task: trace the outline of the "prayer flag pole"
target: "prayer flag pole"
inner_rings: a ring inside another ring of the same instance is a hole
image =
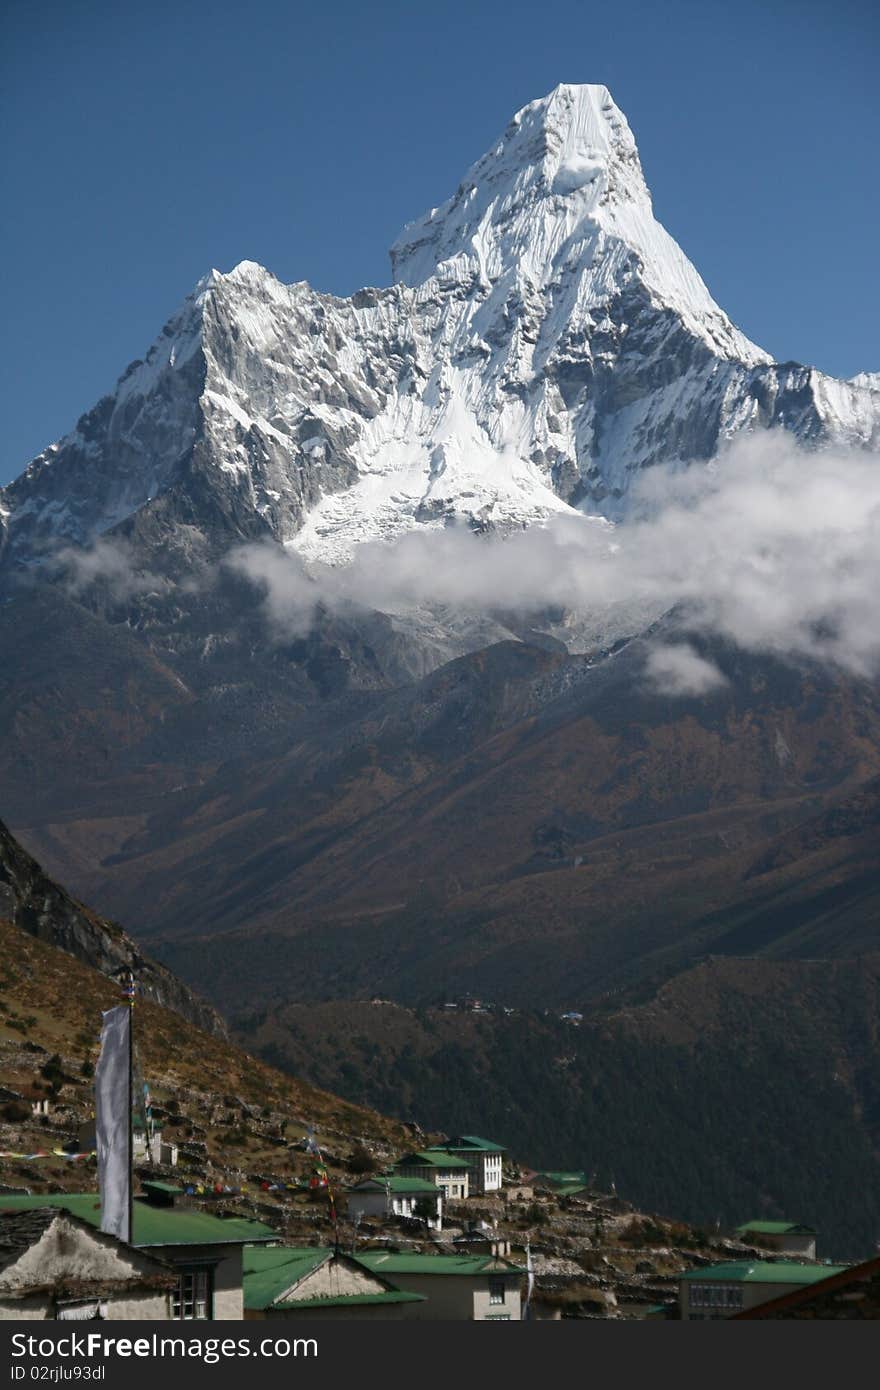
[[[133,1068],[134,1045],[133,1034],[135,996],[136,986],[133,972],[129,969],[123,978],[123,994],[127,1001],[129,1012],[128,1041],[128,1098],[126,1110],[127,1119],[128,1161],[127,1225],[128,1231],[126,1238],[127,1243],[131,1244],[133,1239]]]
[[[101,1034],[101,1051],[95,1075],[96,1146],[101,1207],[101,1230],[131,1244],[133,1233],[133,1142],[132,1099],[133,1047],[132,1032],[135,983],[131,970],[125,972],[122,982],[123,996],[126,1002],[104,1013]]]

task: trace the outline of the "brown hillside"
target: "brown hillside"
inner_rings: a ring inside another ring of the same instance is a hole
[[[134,1013],[139,1059],[159,1113],[164,1131],[181,1145],[180,1168],[163,1174],[178,1181],[249,1183],[251,1193],[285,1213],[285,1199],[260,1194],[260,1176],[291,1181],[308,1172],[313,1161],[298,1146],[308,1126],[313,1127],[334,1172],[341,1172],[354,1145],[364,1144],[382,1160],[413,1139],[403,1126],[281,1073],[220,1038],[212,1036],[151,1001],[140,998]],[[120,1002],[119,990],[110,980],[64,953],[0,919],[0,1076],[7,1091],[19,1095],[36,1086],[50,1088],[41,1070],[56,1053],[65,1078],[47,1123],[18,1117],[19,1103],[13,1098],[0,1106],[0,1150],[28,1153],[62,1147],[92,1110],[92,1083],[82,1066],[96,1062],[102,1011]],[[95,1187],[94,1166],[54,1157],[40,1160],[0,1159],[0,1182],[37,1191]]]

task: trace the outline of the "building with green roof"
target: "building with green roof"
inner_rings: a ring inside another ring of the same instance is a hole
[[[442,1189],[443,1196],[446,1201],[466,1198],[469,1194],[469,1163],[464,1159],[438,1147],[434,1147],[425,1150],[409,1152],[394,1163],[394,1171],[398,1176],[413,1178],[429,1183]]]
[[[383,1220],[395,1217],[423,1221],[431,1230],[442,1231],[443,1190],[437,1184],[422,1178],[404,1176],[394,1171],[361,1181],[349,1189],[347,1206],[349,1218],[355,1220],[365,1216]]]
[[[555,1191],[562,1187],[573,1187],[584,1188],[588,1186],[587,1174],[582,1170],[546,1171],[534,1173],[530,1179],[535,1187],[551,1188]]]
[[[529,1179],[535,1189],[546,1192],[551,1192],[556,1196],[577,1196],[589,1192],[590,1189],[586,1173],[581,1170],[549,1171],[532,1174]]]
[[[880,1321],[880,1255],[849,1267],[840,1272],[832,1272],[831,1267],[827,1267],[827,1277],[789,1293],[777,1296],[765,1303],[737,1314],[739,1320],[825,1320]]]
[[[148,1252],[137,1250],[59,1207],[46,1205],[29,1209],[0,1212],[0,1321],[71,1320],[168,1320],[176,1278],[168,1265]]]
[[[447,1320],[521,1320],[521,1295],[525,1269],[507,1259],[488,1255],[451,1255],[394,1251],[376,1249],[357,1252],[355,1259],[370,1271],[391,1280],[399,1288],[423,1295],[426,1301],[416,1317]]]
[[[247,1319],[291,1318],[295,1316],[399,1319],[413,1315],[414,1306],[424,1302],[423,1295],[399,1289],[389,1280],[372,1272],[350,1256],[322,1247],[255,1246],[245,1248],[243,1265],[244,1315]]]
[[[727,1318],[755,1306],[844,1272],[849,1267],[787,1260],[746,1260],[719,1263],[688,1271],[682,1275],[680,1286],[680,1311],[682,1320],[714,1320]]]
[[[811,1259],[816,1259],[816,1245],[817,1233],[815,1229],[807,1225],[783,1221],[752,1220],[737,1227],[734,1233],[736,1237],[745,1243],[759,1245],[780,1253]]]
[[[172,1298],[173,1316],[182,1320],[242,1319],[244,1312],[242,1278],[242,1248],[247,1244],[278,1242],[278,1234],[263,1223],[240,1217],[224,1217],[192,1207],[175,1205],[175,1190],[168,1184],[149,1184],[155,1190],[133,1200],[132,1208],[133,1225],[131,1246],[148,1251],[172,1265],[179,1279]],[[63,1194],[0,1195],[0,1211],[23,1211],[46,1207],[60,1208],[99,1230],[101,1221],[100,1196],[96,1193]]]
[[[503,1156],[506,1151],[505,1147],[475,1135],[459,1135],[450,1139],[442,1146],[445,1151],[467,1162],[469,1171],[469,1191],[483,1194],[501,1189],[503,1184]]]

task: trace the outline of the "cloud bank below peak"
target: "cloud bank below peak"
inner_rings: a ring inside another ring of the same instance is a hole
[[[294,553],[269,544],[237,547],[227,562],[263,590],[267,616],[280,636],[307,630],[318,603],[333,609],[367,607],[394,613],[438,605],[472,615],[497,610],[528,615],[553,607],[594,613],[615,605],[645,611],[646,621],[673,608],[689,630],[717,634],[748,650],[815,659],[866,677],[880,672],[880,456],[801,448],[776,431],[740,439],[708,465],[679,471],[659,467],[642,476],[631,519],[614,527],[597,519],[562,516],[509,535],[476,536],[463,527],[409,533],[393,543],[365,543],[346,567],[306,566]],[[720,682],[694,664],[696,653],[686,647],[651,662],[648,674],[658,688],[708,691]]]

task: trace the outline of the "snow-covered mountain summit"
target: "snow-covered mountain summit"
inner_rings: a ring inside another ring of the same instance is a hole
[[[634,137],[625,118],[604,86],[563,84],[517,113],[498,143],[470,169],[452,199],[407,226],[390,252],[395,280],[415,287],[436,275],[462,280],[474,275],[486,290],[506,276],[533,288],[568,293],[570,310],[602,306],[632,268],[633,254],[639,259],[639,276],[661,303],[679,311],[691,329],[720,354],[751,363],[770,362],[770,357],[736,330],[714,301],[696,271],[664,228],[655,220]]]
[[[681,250],[655,219],[632,132],[605,87],[564,85],[522,109],[449,200],[406,228],[391,251],[395,285],[341,299],[317,293],[304,283],[285,286],[253,261],[203,279],[142,360],[131,365],[114,390],[0,493],[0,546],[8,560],[29,563],[60,543],[80,543],[123,524],[156,541],[182,529],[217,548],[244,537],[274,537],[310,558],[343,562],[358,543],[462,519],[477,529],[526,525],[569,508],[620,516],[636,471],[662,461],[686,462],[709,458],[725,438],[743,429],[780,424],[806,440],[827,438],[860,447],[877,440],[880,401],[873,376],[842,383],[798,364],[776,365],[731,324]]]

